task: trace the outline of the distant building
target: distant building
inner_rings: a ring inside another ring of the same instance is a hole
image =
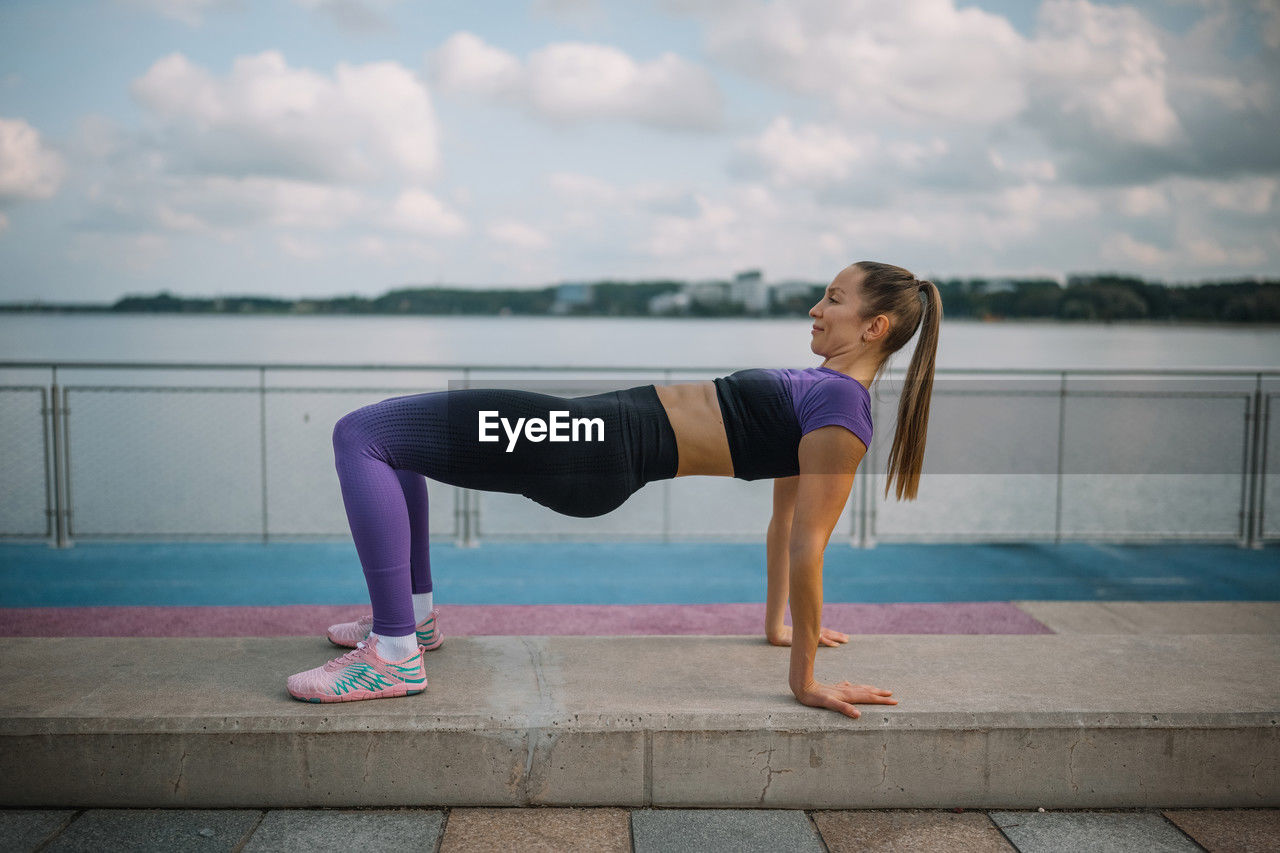
[[[552,314],[565,314],[580,306],[590,306],[594,300],[594,294],[593,285],[589,283],[562,283],[556,286],[555,299],[550,310]]]
[[[770,286],[769,290],[775,303],[783,303],[795,298],[806,299],[813,297],[816,303],[817,297],[813,294],[822,287],[812,282],[796,281],[783,281]]]
[[[743,305],[748,312],[759,313],[765,312],[769,306],[769,291],[765,284],[760,270],[748,270],[735,275],[733,282],[729,285],[729,297],[730,301]]]
[[[729,300],[729,285],[722,281],[704,281],[687,284],[684,291],[688,294],[691,302],[706,306],[715,306],[720,305]]]
[[[648,309],[651,314],[687,313],[692,299],[687,291],[681,291],[672,291],[660,294],[650,299],[648,305]]]

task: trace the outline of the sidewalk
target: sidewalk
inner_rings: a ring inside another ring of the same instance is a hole
[[[1096,853],[1209,850],[1218,853],[1262,853],[1280,848],[1280,810],[977,811],[946,810],[857,811],[598,809],[557,808],[533,809],[456,808],[444,810],[282,810],[188,811],[100,810],[0,811],[0,835],[12,851],[119,850],[144,851],[283,851],[418,850],[463,853],[486,851],[625,853],[688,851],[695,853],[823,853],[863,853],[867,851],[944,851],[962,853],[1085,851]]]
[[[1280,799],[1280,633],[1064,633],[1019,635],[860,635],[838,648],[819,648],[814,674],[825,683],[847,679],[892,689],[899,705],[863,705],[858,720],[797,703],[786,688],[789,650],[771,646],[761,636],[453,637],[427,656],[428,690],[417,697],[327,705],[296,702],[284,690],[285,677],[334,656],[324,638],[69,638],[0,640],[0,790],[0,803],[13,806],[293,807],[571,805],[780,808],[1060,808],[1275,807]],[[1232,630],[1229,602],[1212,607],[1166,603],[1165,619],[1191,627],[1197,609],[1216,630]]]

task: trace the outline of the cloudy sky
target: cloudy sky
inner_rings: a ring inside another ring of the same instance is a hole
[[[409,284],[532,285],[597,278],[722,277],[756,266],[770,279],[826,280],[853,259],[879,259],[937,276],[1124,271],[1171,282],[1280,273],[1280,0],[1143,0],[1134,4],[1069,0],[772,0],[518,0],[472,4],[374,0],[6,0],[0,7],[0,299],[113,300],[126,293],[310,295],[373,294]]]

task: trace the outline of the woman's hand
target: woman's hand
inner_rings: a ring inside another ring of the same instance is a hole
[[[815,680],[810,682],[804,689],[796,693],[796,697],[802,704],[834,710],[856,719],[861,715],[852,703],[871,704],[897,704],[897,700],[889,698],[893,692],[868,685],[855,685],[848,681],[827,685]]]
[[[834,647],[849,640],[849,635],[831,629],[820,627],[819,645]],[[792,642],[792,626],[782,625],[778,632],[767,636],[768,641],[775,646],[790,646]]]

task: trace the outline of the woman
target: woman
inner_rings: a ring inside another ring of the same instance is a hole
[[[855,704],[897,704],[889,690],[849,683],[823,684],[812,677],[816,647],[846,642],[849,636],[820,626],[823,552],[850,493],[854,474],[872,439],[869,390],[891,355],[921,329],[901,397],[886,486],[896,478],[898,499],[915,500],[923,459],[941,313],[938,288],[901,267],[862,261],[840,271],[812,311],[811,351],[825,359],[819,367],[802,370],[745,370],[711,381],[634,388],[585,397],[562,398],[528,392],[474,389],[395,397],[340,418],[334,429],[335,459],[347,515],[370,592],[373,616],[330,628],[330,641],[356,649],[320,667],[291,676],[287,688],[299,700],[330,702],[417,694],[427,686],[422,654],[443,643],[431,599],[425,477],[462,487],[523,494],[561,513],[589,518],[612,511],[648,481],[694,475],[774,479],[774,509],[767,536],[768,588],[765,635],[773,645],[791,645],[789,686],[799,702],[859,717]],[[782,625],[788,597],[794,628]]]

